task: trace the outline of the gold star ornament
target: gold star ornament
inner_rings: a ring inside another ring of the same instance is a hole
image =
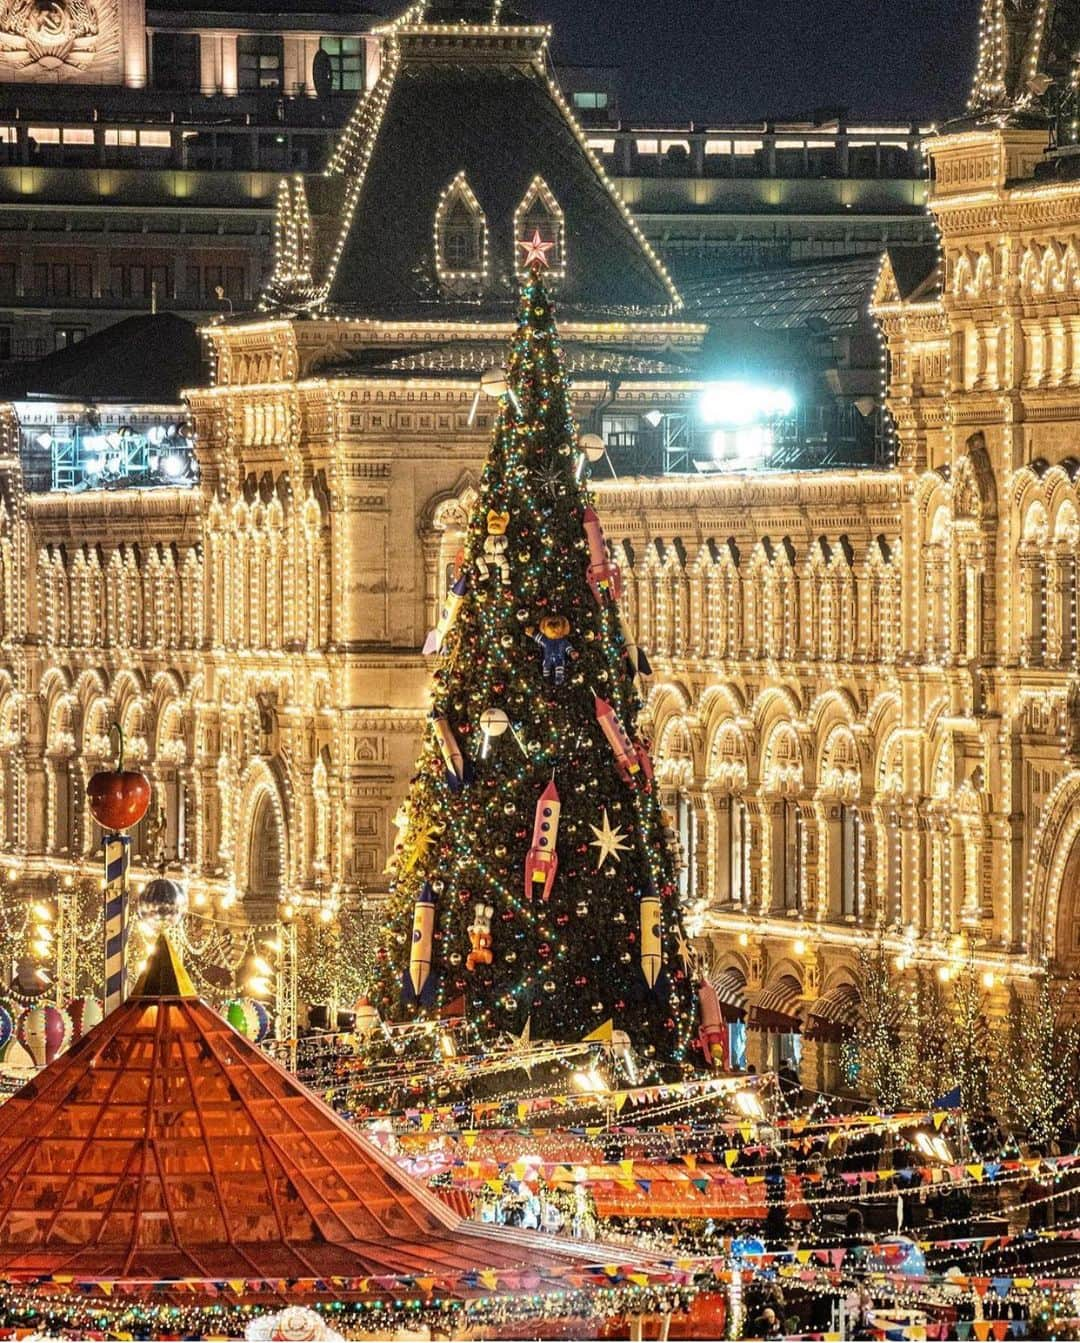
[[[598,849],[596,868],[600,869],[610,856],[618,863],[620,854],[629,850],[629,845],[625,842],[627,837],[620,827],[611,827],[608,810],[604,808],[602,827],[589,826],[597,838],[590,845]]]

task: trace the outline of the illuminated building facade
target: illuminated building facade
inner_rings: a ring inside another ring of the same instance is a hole
[[[658,772],[685,852],[684,895],[732,1016],[748,1016],[751,1062],[795,1050],[800,1028],[806,1080],[833,1083],[860,947],[884,934],[894,955],[946,975],[969,946],[1001,992],[1047,960],[1065,971],[1079,964],[1080,708],[1075,556],[1080,516],[1072,438],[1080,397],[1080,194],[1035,108],[979,117],[928,141],[943,250],[901,247],[862,267],[861,316],[872,300],[887,344],[893,434],[843,453],[831,439],[815,470],[718,470],[698,452],[697,404],[720,359],[708,327],[720,310],[681,291],[617,194],[572,110],[542,68],[547,31],[513,19],[461,25],[445,7],[417,6],[379,35],[379,76],[341,136],[325,178],[289,178],[279,192],[271,311],[209,327],[213,380],[189,396],[198,454],[198,481],[128,490],[30,488],[11,416],[0,465],[1,845],[23,881],[93,865],[94,834],[83,803],[85,780],[108,753],[107,724],[116,715],[168,804],[168,845],[185,859],[194,893],[241,917],[265,917],[279,901],[325,907],[385,892],[395,816],[415,759],[430,666],[418,653],[448,585],[489,436],[490,406],[469,416],[481,371],[501,358],[516,281],[515,238],[535,227],[556,242],[552,266],[580,418],[607,435],[616,467],[655,433],[652,475],[599,482],[605,529],[623,568],[629,613],[656,669],[649,702]],[[869,416],[881,388],[837,377],[846,425]],[[425,126],[423,171],[402,175],[418,125]],[[463,69],[478,107],[476,127],[460,116]]]

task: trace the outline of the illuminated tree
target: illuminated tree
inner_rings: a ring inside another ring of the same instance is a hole
[[[1062,1011],[1065,988],[1052,985],[1045,975],[1038,980],[1032,997],[1014,999],[1006,1028],[1008,1048],[1002,1051],[995,1072],[995,1089],[1006,1116],[1034,1142],[1046,1148],[1077,1115],[1080,1068],[1080,1042],[1076,1025],[1064,1019]]]
[[[973,957],[969,956],[954,983],[951,1006],[952,1024],[950,1043],[950,1060],[951,1086],[959,1086],[962,1107],[969,1116],[981,1116],[988,1113],[990,1106],[990,1085],[993,1058],[994,1036],[988,1013],[988,1004]]]
[[[431,716],[413,785],[402,815],[378,1006],[388,1016],[439,1015],[458,1000],[482,1040],[529,1027],[532,1037],[574,1042],[610,1023],[657,1063],[690,1063],[696,1004],[690,961],[648,753],[636,732],[640,701],[636,650],[626,637],[618,608],[620,581],[590,502],[559,342],[535,243],[505,370],[487,388],[500,398],[493,438],[458,576],[430,644],[441,653],[433,678]]]
[[[904,1028],[909,1018],[909,1004],[907,996],[893,969],[883,944],[879,942],[875,947],[859,949],[858,987],[860,1003],[860,1023],[858,1036],[860,1089],[884,1110],[898,1110],[907,1097],[911,1081],[912,1062],[910,1040]]]

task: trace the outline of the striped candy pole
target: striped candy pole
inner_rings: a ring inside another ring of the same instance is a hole
[[[113,832],[104,836],[105,884],[104,896],[105,976],[104,1011],[106,1016],[121,1004],[124,998],[125,951],[127,934],[126,917],[126,880],[130,854],[130,836]]]

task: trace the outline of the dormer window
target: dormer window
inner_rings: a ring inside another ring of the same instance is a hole
[[[546,252],[547,266],[544,273],[548,278],[561,279],[565,277],[565,220],[563,212],[552,192],[542,178],[537,176],[533,180],[515,215],[515,243],[525,239],[531,240],[538,234],[543,243],[553,244]],[[517,249],[519,272],[523,277],[527,269],[522,263],[523,249]]]
[[[488,267],[486,218],[462,171],[455,177],[440,198],[435,219],[435,234],[437,269],[440,282],[454,290],[475,290],[481,287],[486,279]]]

